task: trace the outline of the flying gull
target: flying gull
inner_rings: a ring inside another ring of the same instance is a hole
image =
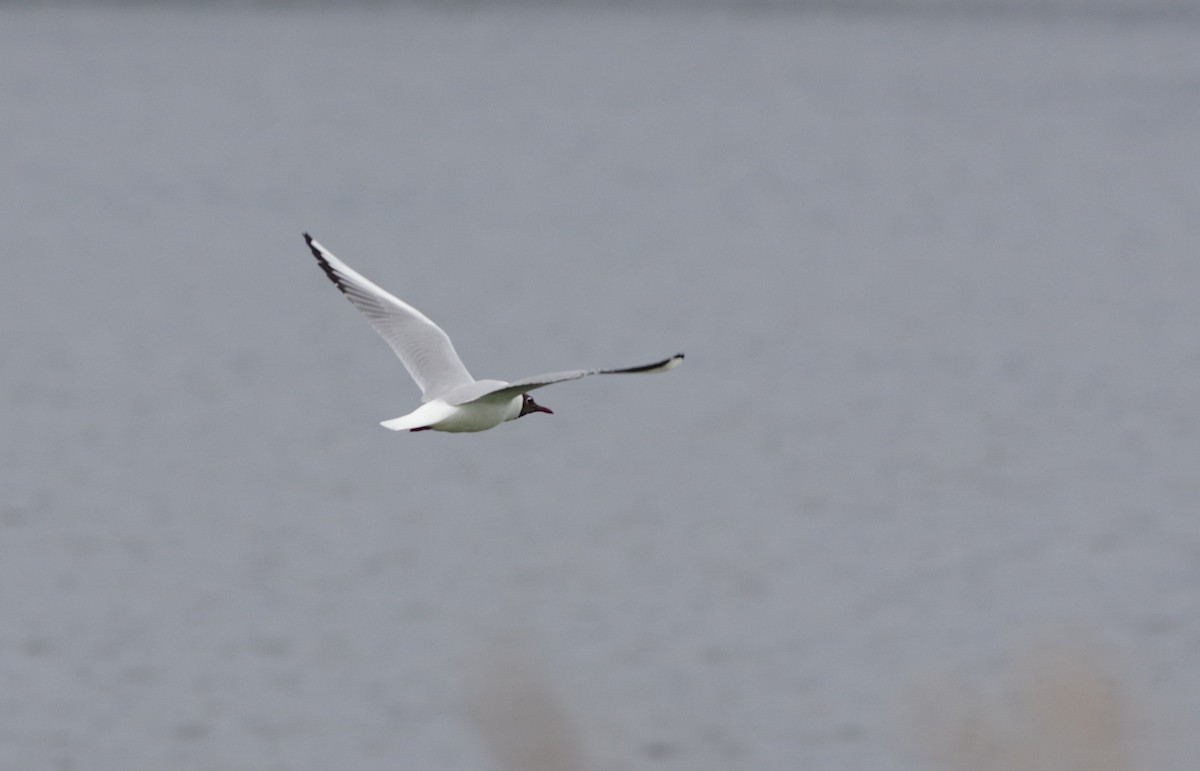
[[[422,391],[422,405],[409,414],[381,422],[390,430],[464,432],[484,431],[507,421],[536,412],[552,414],[551,410],[535,402],[528,392],[545,386],[598,374],[626,374],[662,372],[678,366],[685,358],[682,353],[651,364],[617,369],[573,370],[528,377],[509,382],[491,379],[475,380],[464,366],[446,333],[420,311],[392,295],[350,268],[305,232],[305,238],[314,256],[325,273],[391,347]]]

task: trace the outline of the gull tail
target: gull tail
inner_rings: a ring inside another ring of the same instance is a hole
[[[412,415],[407,415],[398,418],[382,421],[379,425],[394,431],[402,431],[407,430],[414,431],[427,429],[431,427],[423,421],[419,420],[414,420]]]
[[[455,409],[439,399],[424,404],[409,414],[381,422],[382,426],[394,431],[413,430],[419,430],[431,427],[453,414]]]

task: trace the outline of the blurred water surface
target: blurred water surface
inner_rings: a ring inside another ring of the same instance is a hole
[[[1107,19],[956,18],[685,10],[401,8],[336,11],[0,9],[0,203],[4,280],[0,287],[0,767],[37,769],[492,769],[461,704],[462,676],[501,638],[531,649],[586,740],[596,769],[910,769],[896,742],[895,702],[907,683],[947,667],[990,672],[1013,640],[1051,625],[1076,624],[1134,656],[1158,703],[1192,734],[1200,705],[1200,450],[1200,152],[1200,27]],[[662,377],[592,379],[539,393],[554,410],[475,436],[391,434],[375,424],[411,410],[419,396],[397,361],[312,263],[301,230],[444,325],[475,376],[508,378],[561,368],[634,364],[686,350],[687,365]],[[1156,768],[1193,768],[1200,749],[1153,741]]]

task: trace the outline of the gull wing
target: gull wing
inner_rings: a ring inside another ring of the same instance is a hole
[[[304,237],[320,266],[335,285],[363,314],[374,329],[391,347],[422,391],[425,403],[454,388],[475,381],[462,362],[445,332],[418,310],[392,295],[350,268],[305,232]]]
[[[546,374],[524,378],[508,383],[497,381],[495,386],[481,395],[475,387],[462,389],[459,393],[447,395],[446,399],[449,404],[460,404],[484,400],[501,400],[556,383],[579,379],[591,375],[624,374],[648,374],[666,371],[679,365],[684,359],[684,354],[680,353],[661,361],[645,365],[616,369],[573,370]],[[481,381],[472,386],[483,386],[486,381]]]

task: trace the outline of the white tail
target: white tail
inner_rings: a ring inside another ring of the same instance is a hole
[[[380,422],[382,426],[394,431],[400,431],[433,426],[448,417],[455,412],[455,408],[448,405],[439,399],[424,404],[416,410],[406,415]]]

